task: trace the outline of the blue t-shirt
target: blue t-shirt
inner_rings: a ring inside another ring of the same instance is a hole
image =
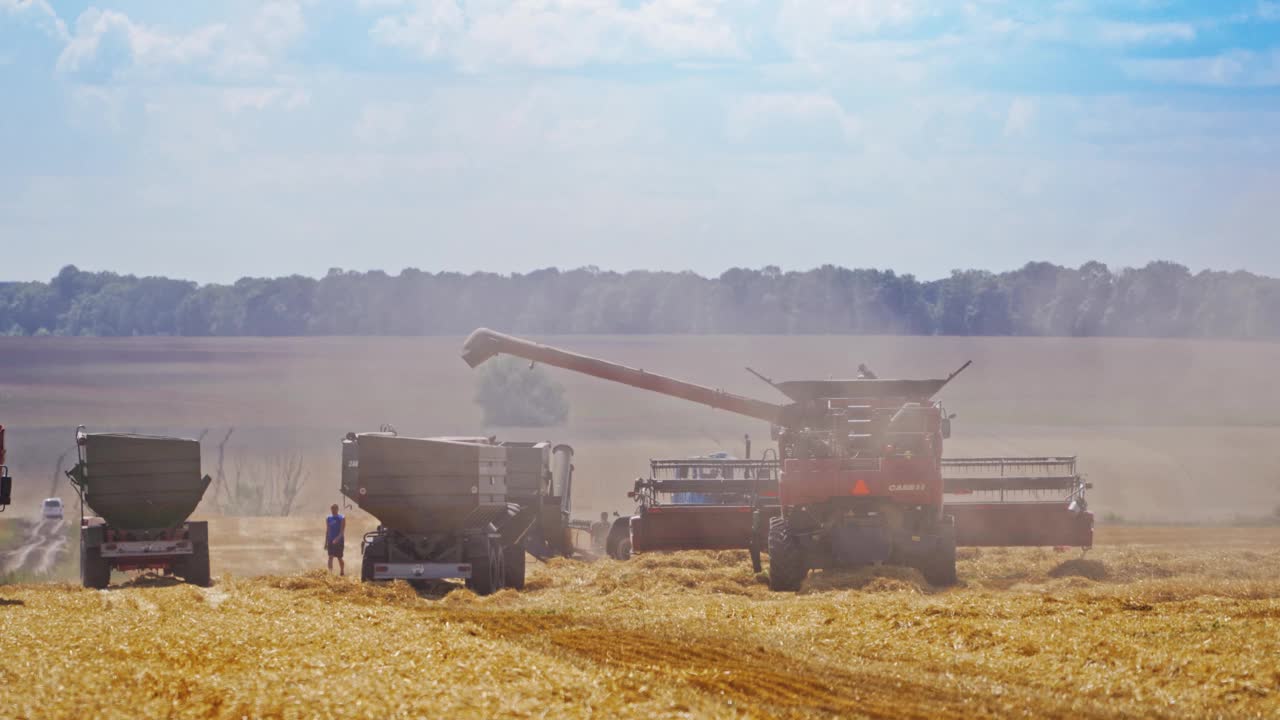
[[[342,523],[344,516],[340,514],[338,515],[330,515],[326,517],[326,523],[327,527],[326,536],[326,543],[331,543],[342,538]]]

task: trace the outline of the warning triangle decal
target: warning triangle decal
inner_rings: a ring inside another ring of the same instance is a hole
[[[870,492],[864,480],[860,478],[856,482],[850,494],[857,496],[862,495],[869,495]]]

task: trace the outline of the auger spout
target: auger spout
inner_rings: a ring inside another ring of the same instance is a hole
[[[528,341],[480,327],[464,343],[461,357],[473,369],[496,355],[505,354],[658,393],[702,404],[779,425],[783,424],[785,406],[729,393],[721,390],[686,382],[658,374]]]

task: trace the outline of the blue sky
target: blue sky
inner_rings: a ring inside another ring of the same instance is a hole
[[[959,267],[1012,268],[1034,259],[1076,265],[1095,258],[1117,267],[1170,258],[1191,267],[1280,273],[1280,0],[1199,3],[1126,0],[916,2],[912,0],[524,0],[359,0],[355,2],[71,2],[0,0],[0,279],[48,279],[63,265],[225,282],[243,275],[322,274],[329,268],[523,271],[546,266],[691,270],[714,275],[731,266],[806,268],[822,264],[890,268],[932,279]]]

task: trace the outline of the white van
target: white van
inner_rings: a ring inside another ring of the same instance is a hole
[[[42,508],[42,517],[45,519],[63,519],[64,515],[63,501],[59,498],[48,498],[43,501]]]

